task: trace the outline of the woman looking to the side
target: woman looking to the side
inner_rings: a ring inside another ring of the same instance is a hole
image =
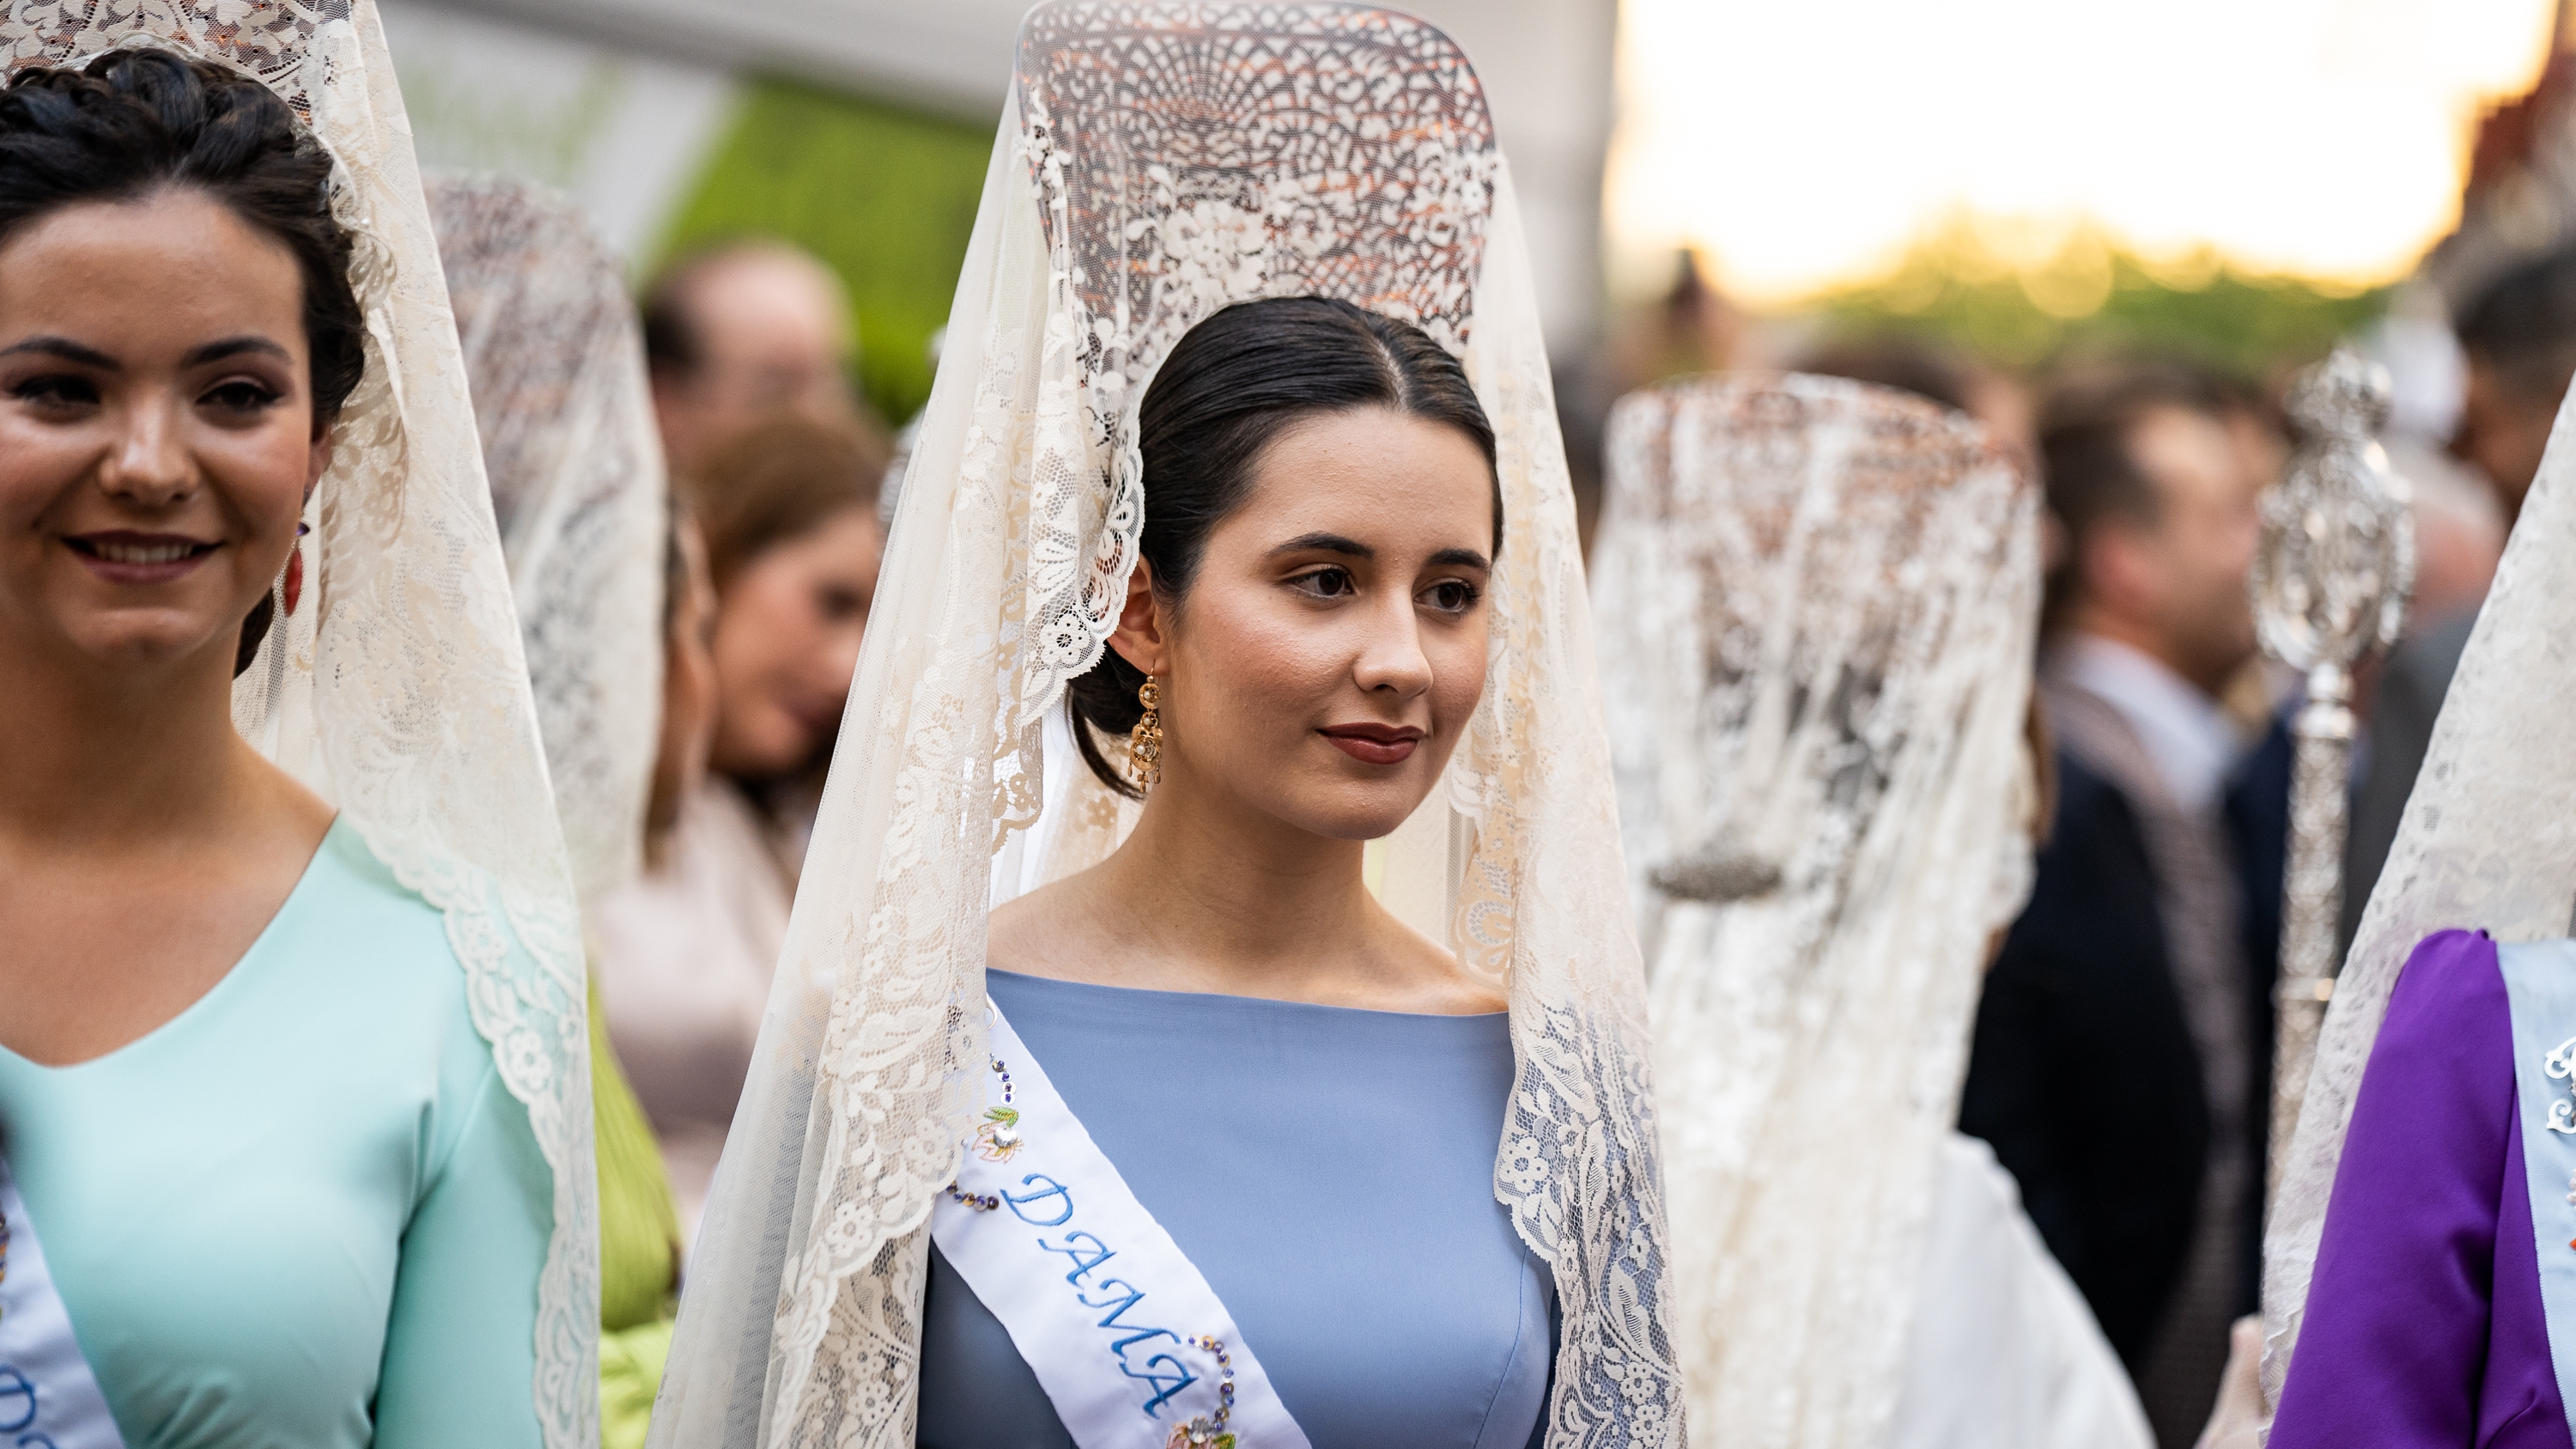
[[[57,1385],[93,1381],[114,1423],[45,1421],[67,1401],[41,1384],[27,1403],[53,1441],[147,1446],[560,1446],[581,1435],[582,1397],[548,1403],[548,1352],[581,1359],[584,1310],[549,1271],[551,1246],[587,1255],[587,1151],[561,1184],[527,1105],[477,1026],[449,918],[399,879],[370,840],[417,838],[360,827],[235,732],[234,676],[286,679],[285,638],[313,647],[315,611],[360,613],[298,521],[330,465],[364,374],[370,314],[352,280],[353,239],[333,216],[334,160],[276,93],[225,64],[127,47],[73,70],[28,69],[0,95],[0,678],[0,736],[10,742],[0,797],[0,1101],[16,1193],[3,1323],[21,1320],[36,1240],[72,1343],[54,1343]],[[346,764],[353,756],[427,772],[438,747],[408,736],[338,737],[346,699],[319,695],[321,774],[346,801],[377,798]],[[325,500],[365,508],[368,489],[403,489],[406,524],[442,509],[432,477],[333,472]],[[521,681],[514,692],[527,758],[478,760],[490,776],[539,778]],[[463,620],[430,619],[452,657],[475,657],[485,641]],[[412,393],[411,448],[436,450],[421,398]],[[538,1329],[547,1303],[569,1306],[561,1343]],[[423,681],[378,675],[369,683],[395,695]],[[498,882],[532,902],[548,881]],[[361,176],[380,157],[342,157]]]
[[[1364,882],[1364,843],[1392,833],[1433,790],[1484,690],[1489,637],[1486,585],[1503,533],[1490,427],[1459,365],[1418,329],[1334,300],[1301,298],[1238,304],[1192,329],[1162,367],[1139,416],[1147,509],[1140,558],[1110,650],[1069,696],[1087,762],[1105,783],[1144,801],[1132,834],[1103,864],[1007,904],[992,918],[987,989],[1073,1113],[1226,1305],[1311,1441],[1521,1445],[1534,1437],[1551,1360],[1549,1279],[1495,1199],[1491,1180],[1514,1069],[1506,1001],[1379,903]],[[935,1249],[923,1340],[921,1444],[1072,1443],[1011,1337],[946,1255]],[[1159,770],[1111,766],[1097,736],[1133,737],[1150,677],[1160,737]],[[1170,1150],[1175,1070],[1221,1127]]]
[[[1513,192],[1471,69],[1446,35],[1408,15],[1339,3],[1133,14],[1062,0],[1032,10],[986,189],[753,1066],[699,1239],[654,1423],[652,1449],[906,1440],[943,1449],[1082,1444],[1095,1449],[1681,1443],[1642,983],[1620,883],[1613,791],[1592,682],[1576,532]]]
[[[602,897],[592,913],[609,1034],[662,1145],[680,1207],[684,1243],[693,1230],[747,1074],[786,925],[815,785],[850,686],[883,546],[875,499],[884,457],[873,439],[855,427],[785,415],[753,427],[710,460],[691,502],[706,548],[689,572],[712,579],[716,612],[706,621],[695,597],[676,607],[667,663],[674,691],[713,687],[714,728],[664,730],[645,873]],[[664,705],[675,723],[696,711],[672,695]]]
[[[711,773],[751,806],[792,887],[813,822],[815,800],[849,690],[882,560],[886,532],[877,507],[888,454],[883,440],[862,424],[824,422],[786,413],[746,430],[711,459],[692,489],[691,506],[701,524],[719,612],[710,641],[720,704],[708,762]]]

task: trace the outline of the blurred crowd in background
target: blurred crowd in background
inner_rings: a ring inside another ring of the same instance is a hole
[[[2280,406],[2289,373],[2348,340],[2389,366],[2398,392],[2385,446],[2412,490],[2420,563],[2405,641],[2364,680],[2345,931],[2385,855],[2444,691],[2576,366],[2576,56],[2554,50],[2536,85],[2478,123],[2457,226],[2402,282],[2361,292],[2217,270],[2190,287],[2116,256],[2091,311],[2071,316],[2037,288],[1941,270],[1938,237],[1884,278],[1786,309],[1731,302],[1709,258],[1680,251],[1659,296],[1606,307],[1582,191],[1599,188],[1607,79],[1566,108],[1498,106],[1523,174],[1557,354],[1560,415],[1587,530],[1599,498],[1603,420],[1619,395],[1666,378],[1719,369],[1795,369],[1888,384],[1972,415],[2043,481],[2049,507],[2039,713],[2053,750],[2053,817],[2029,908],[2001,944],[1980,1012],[1961,1125],[1989,1141],[2138,1384],[2162,1443],[2189,1445],[2207,1414],[2232,1318],[2255,1308],[2276,963],[2297,679],[2260,656],[2248,591],[2261,495],[2298,444]],[[902,427],[927,398],[943,318],[980,189],[989,131],[937,96],[980,83],[921,60],[915,85],[762,80],[755,35],[739,72],[695,71],[565,7],[506,22],[417,0],[388,0],[387,15],[427,161],[518,171],[569,189],[634,257],[651,382],[680,519],[670,565],[665,702],[646,873],[593,910],[609,1030],[669,1162],[688,1240],[744,1080],[900,488]],[[1534,34],[1502,39],[1510,14],[1453,22],[1499,91],[1541,92],[1534,59],[1573,29],[1606,56],[1608,6],[1502,7],[1553,17]],[[510,84],[508,63],[464,71],[441,57],[569,52],[588,58],[500,115],[475,87]],[[920,21],[893,46],[934,43],[941,22]]]

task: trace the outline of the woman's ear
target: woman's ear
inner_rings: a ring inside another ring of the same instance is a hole
[[[1141,672],[1150,675],[1161,674],[1167,661],[1168,649],[1160,608],[1153,590],[1150,564],[1140,558],[1131,574],[1118,625],[1106,642],[1122,659]]]
[[[307,479],[304,488],[304,500],[308,504],[323,475],[327,472],[333,457],[335,429],[325,427],[313,440],[309,450]]]

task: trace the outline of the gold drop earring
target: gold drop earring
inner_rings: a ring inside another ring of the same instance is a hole
[[[1149,674],[1137,693],[1143,711],[1131,731],[1127,768],[1129,780],[1140,791],[1150,791],[1159,781],[1161,772],[1160,759],[1163,734],[1159,719],[1159,688],[1156,678]]]

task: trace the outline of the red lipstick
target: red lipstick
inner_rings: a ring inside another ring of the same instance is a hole
[[[1370,723],[1356,723],[1327,727],[1319,731],[1338,748],[1356,759],[1368,764],[1391,765],[1400,763],[1409,757],[1426,734],[1421,728]]]

